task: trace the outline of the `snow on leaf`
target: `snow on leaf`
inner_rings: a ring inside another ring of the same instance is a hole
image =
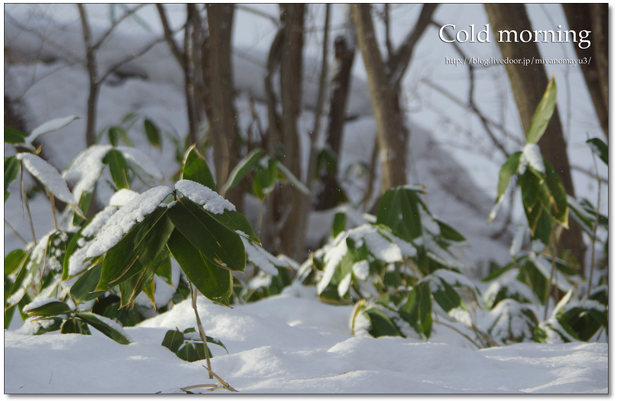
[[[518,172],[521,176],[524,173],[528,165],[545,175],[545,168],[542,156],[539,148],[537,144],[529,143],[524,146],[520,159],[520,162]]]
[[[275,266],[282,267],[287,266],[284,262],[272,255],[261,247],[250,241],[244,237],[240,236],[244,246],[249,261],[264,272],[272,276],[278,276],[278,271]]]
[[[54,298],[42,298],[40,299],[36,299],[25,306],[24,307],[22,311],[25,312],[35,309],[53,302],[60,302],[58,299]]]
[[[195,203],[200,205],[209,212],[215,214],[223,214],[225,210],[232,211],[236,211],[235,206],[230,202],[209,188],[191,180],[180,180],[175,184],[175,188],[188,198]]]
[[[367,260],[361,260],[363,261],[356,262],[352,267],[353,272],[356,278],[360,279],[361,280],[365,280],[368,278],[369,274],[369,264]]]
[[[365,224],[356,228],[349,230],[348,236],[357,242],[361,239],[363,239],[367,246],[369,251],[377,258],[385,262],[390,263],[396,262],[402,260],[403,256],[401,249],[396,243],[392,242],[382,235],[379,232],[376,227],[369,224]]]
[[[160,186],[149,190],[138,196],[124,206],[108,220],[97,235],[86,253],[87,258],[101,255],[110,249],[120,241],[125,234],[138,222],[143,221],[145,217],[154,211],[168,195],[172,193],[171,189],[164,186]]]
[[[25,140],[26,145],[31,145],[32,143],[38,136],[61,129],[69,124],[73,121],[79,118],[75,116],[71,115],[66,117],[56,119],[49,121],[34,129],[30,135]]]
[[[509,251],[510,255],[514,257],[521,250],[525,236],[527,227],[526,224],[519,224],[515,232],[511,246]]]
[[[77,206],[77,202],[69,190],[66,183],[55,168],[41,158],[33,154],[27,153],[19,153],[16,157],[21,160],[25,168],[53,193],[56,198],[64,202]]]
[[[132,190],[123,188],[115,193],[110,199],[110,206],[122,207],[137,196],[140,194]]]
[[[336,246],[333,247],[326,252],[324,259],[326,262],[322,277],[317,286],[317,294],[321,294],[329,284],[335,272],[337,266],[340,262],[348,250],[346,242],[346,235],[340,235],[336,238],[340,240],[338,241]]]
[[[342,299],[346,293],[349,289],[352,277],[351,273],[348,273],[340,282],[337,289],[339,295]]]
[[[63,178],[68,181],[78,181],[74,187],[73,192],[76,199],[79,199],[83,193],[89,193],[93,192],[97,181],[101,175],[105,166],[103,159],[113,147],[109,145],[94,145],[79,153],[67,169],[63,173]]]
[[[552,267],[551,263],[541,254],[537,255],[533,252],[530,252],[529,258],[534,264],[541,273],[549,280],[551,279]],[[555,284],[563,291],[567,292],[572,288],[572,284],[566,279],[564,275],[556,271],[553,282]]]

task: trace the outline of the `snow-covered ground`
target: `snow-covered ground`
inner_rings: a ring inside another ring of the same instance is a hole
[[[274,297],[229,309],[200,298],[198,304],[207,334],[220,338],[230,353],[214,346],[213,370],[238,391],[272,393],[504,393],[508,392],[609,393],[609,351],[606,343],[522,344],[483,350],[472,349],[463,338],[449,328],[437,325],[429,343],[414,339],[353,337],[348,326],[352,307],[321,304],[314,288],[293,287]],[[194,315],[188,300],[168,312],[126,330],[134,343],[121,346],[93,329],[93,336],[50,334],[34,337],[19,331],[21,320],[16,315],[10,330],[5,332],[5,393],[134,393],[179,392],[181,387],[211,382],[200,362],[190,363],[181,360],[160,344],[167,329],[194,327]],[[433,213],[462,232],[471,244],[459,255],[472,269],[482,261],[493,259],[501,263],[509,259],[508,242],[488,238],[504,223],[501,217],[489,226],[485,220],[492,206],[499,166],[461,146],[467,130],[476,131],[476,122],[436,94],[432,97],[420,81],[421,75],[446,84],[457,92],[466,93],[466,69],[444,65],[447,50],[422,41],[405,82],[412,131],[410,182],[428,185],[427,202]],[[29,20],[22,4],[6,8],[19,20],[75,52],[70,56],[32,34],[20,33],[5,19],[5,44],[21,50],[27,61],[5,68],[5,92],[18,99],[29,130],[49,120],[70,115],[83,117],[64,129],[41,137],[50,162],[61,171],[84,147],[87,75],[72,57],[83,52],[74,6],[65,6],[67,11],[56,12],[49,6],[48,20]],[[129,111],[149,117],[170,133],[186,131],[181,71],[163,43],[125,67],[125,72],[147,75],[148,79],[126,79],[103,85],[99,105],[98,129],[118,123]],[[243,127],[249,122],[248,97],[262,98],[262,73],[260,68],[274,32],[268,22],[258,27],[252,14],[239,12],[236,27],[235,79],[239,90],[238,109]],[[374,123],[364,80],[355,79],[348,113],[361,116],[346,126],[341,174],[350,197],[360,199],[362,179],[356,178],[354,164],[369,161],[373,145]],[[592,157],[583,144],[584,132],[600,134],[577,68],[553,71],[576,88],[559,105],[564,123],[573,128],[569,143],[572,163],[591,170]],[[118,32],[100,51],[102,69],[160,34],[148,33],[134,25],[133,30]],[[138,126],[129,132],[134,144],[153,158],[168,180],[177,167],[172,142],[165,140],[162,151],[149,146]],[[479,5],[441,6],[437,19],[462,26],[485,23]],[[28,241],[31,227],[21,212],[15,182],[3,217]],[[38,238],[54,227],[48,200],[41,194],[30,201]],[[328,232],[334,211],[313,214],[310,224],[309,242],[316,243]],[[502,103],[484,94],[501,80],[492,73],[480,82],[479,101],[489,107]],[[315,104],[317,68],[308,67],[304,90],[306,107]],[[395,13],[393,41],[398,42],[417,13]],[[575,173],[578,195],[594,198],[590,180]],[[5,226],[4,254],[23,246],[19,239]],[[438,104],[458,121],[464,131],[427,110]],[[509,106],[491,115],[509,125],[518,121]],[[300,121],[300,132],[308,132],[314,119],[311,110],[306,109]],[[173,26],[183,20],[183,6],[169,6]],[[472,56],[485,57],[493,55],[491,47],[469,47]],[[360,224],[361,211],[348,208],[349,224]],[[105,26],[106,14],[93,5],[91,16]],[[549,23],[540,9],[532,18],[535,25]],[[248,218],[256,216],[256,205],[247,198]],[[544,56],[563,57],[559,47],[554,52],[543,48]],[[353,71],[362,77],[363,65],[358,58]],[[255,5],[277,16],[276,6]],[[266,120],[264,106],[256,105],[264,124]],[[307,55],[318,55],[316,42]],[[145,6],[144,19],[155,10]],[[63,30],[54,29],[57,21],[63,21]],[[97,193],[106,202],[111,193]],[[307,149],[307,136],[302,136],[302,145]],[[42,55],[46,63],[31,60]],[[337,20],[340,11],[334,7]]]
[[[479,350],[456,346],[446,328],[437,330],[444,343],[429,342],[397,337],[353,337],[347,328],[352,306],[334,306],[323,304],[316,298],[314,288],[294,287],[287,288],[283,294],[231,309],[216,305],[201,297],[198,306],[206,334],[219,337],[230,353],[216,346],[210,347],[215,356],[212,360],[213,371],[238,391],[246,393],[609,393],[608,345],[604,343],[526,344]],[[134,342],[129,345],[120,345],[95,331],[92,336],[52,334],[33,336],[15,331],[5,332],[5,392],[11,394],[40,393],[179,393],[183,387],[201,384],[217,384],[216,380],[209,380],[202,361],[190,363],[180,359],[161,344],[166,330],[196,326],[190,301],[184,301],[169,312],[147,320],[132,328],[125,329]]]

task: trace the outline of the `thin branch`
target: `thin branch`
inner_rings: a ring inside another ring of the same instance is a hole
[[[164,34],[165,39],[169,46],[173,54],[180,65],[184,70],[185,68],[186,60],[184,55],[177,44],[174,40],[172,31],[171,31],[166,13],[164,8],[162,4],[158,3],[157,2],[156,6],[162,23]]]
[[[473,112],[475,112],[472,107],[459,99],[454,95],[447,90],[434,83],[426,78],[422,78],[421,82],[427,85],[436,90],[451,100],[458,105]],[[483,119],[488,125],[493,127],[499,130],[505,135],[520,145],[522,142],[509,132],[500,124],[496,122],[485,116],[482,112],[478,111],[478,115],[481,120]],[[494,143],[499,140],[495,137]]]
[[[9,227],[18,238],[26,245],[27,245],[27,241],[16,231],[6,219],[4,219],[5,224]]]
[[[600,210],[601,196],[601,181],[600,176],[598,171],[597,162],[592,149],[591,152],[592,155],[596,173],[598,185],[597,200],[597,205],[594,224],[592,239],[591,260],[591,265],[590,274],[588,282],[588,286],[587,297],[589,298],[591,290],[593,276],[595,263],[595,252],[596,236],[597,230],[599,223]]]
[[[209,373],[209,378],[212,379],[214,375],[212,371],[207,343],[206,336],[203,329],[197,308],[197,289],[190,283],[189,285],[191,294],[192,302],[192,308],[194,309],[196,321],[201,339],[202,339],[205,349],[205,358],[207,366],[207,369]]]
[[[158,38],[145,47],[140,51],[131,55],[120,61],[111,67],[97,82],[97,84],[101,84],[106,78],[122,65],[135,59],[143,55],[147,52],[153,47],[157,44],[165,41],[165,38]],[[183,28],[182,26],[179,30]]]
[[[390,77],[393,87],[396,87],[401,80],[412,55],[414,47],[431,21],[432,15],[438,5],[435,3],[427,4],[429,3],[423,5],[420,15],[416,24],[410,32],[404,42],[398,48],[394,56],[389,59],[387,64],[388,64]]]
[[[132,9],[128,11],[122,16],[118,20],[114,21],[110,27],[102,36],[92,47],[91,49],[95,51],[100,47],[118,25],[125,19],[136,12],[147,3],[143,3],[138,5]]]
[[[609,186],[609,182],[607,178],[601,177],[594,173],[580,166],[574,165],[569,166],[576,171],[578,171],[588,176],[597,180],[599,180],[603,183]]]

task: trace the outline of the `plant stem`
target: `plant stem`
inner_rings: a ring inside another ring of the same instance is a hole
[[[5,219],[5,223],[13,232],[25,245],[27,245],[27,241],[11,226],[9,222]]]
[[[547,295],[545,305],[544,316],[544,320],[546,320],[548,311],[549,299],[551,295],[551,288],[553,280],[554,274],[556,274],[556,255],[557,251],[556,240],[556,231],[552,230],[551,234],[552,246],[551,244],[552,252],[552,270],[549,278],[549,282],[547,291]],[[556,288],[557,286],[557,277],[556,279]]]
[[[468,340],[476,347],[479,349],[483,348],[479,345],[467,335],[456,328],[452,326],[442,322],[438,320],[434,320],[433,319],[434,323],[438,324],[443,325],[455,331]]]
[[[52,213],[53,217],[54,227],[56,231],[58,230],[57,219],[55,205],[55,198],[53,194],[51,193],[49,193],[50,205],[51,205]]]
[[[589,275],[588,285],[587,298],[589,298],[591,290],[595,261],[595,252],[596,236],[597,230],[599,223],[600,207],[601,195],[601,180],[597,165],[596,159],[592,150],[592,155],[594,163],[598,186],[597,197],[597,206],[595,216],[595,220],[594,224],[592,240],[591,260],[590,277]]]
[[[23,170],[22,168],[21,175],[21,183],[23,195],[23,201],[26,206],[27,211],[29,218],[31,231],[32,233],[34,244],[36,247],[37,242],[33,223],[28,200],[25,185],[23,178]]]
[[[192,299],[192,306],[194,310],[199,333],[204,344],[205,350],[207,369],[209,373],[209,378],[212,379],[214,374],[212,371],[211,366],[208,347],[207,346],[207,342],[198,312],[197,307],[197,292],[192,283],[189,283],[190,290]]]

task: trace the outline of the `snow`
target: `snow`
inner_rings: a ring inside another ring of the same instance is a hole
[[[109,145],[93,145],[78,154],[71,164],[63,173],[63,179],[70,181],[77,181],[73,191],[76,198],[79,199],[83,193],[93,193],[95,185],[102,173],[105,166],[103,159],[113,147]]]
[[[209,212],[215,214],[222,214],[226,211],[235,211],[235,206],[211,189],[196,182],[189,180],[180,180],[175,184],[175,188],[192,201],[200,205]]]
[[[143,221],[146,216],[153,212],[172,191],[169,187],[162,186],[153,188],[136,197],[111,216],[101,229],[88,249],[86,253],[86,257],[93,257],[101,255],[110,249],[119,242],[124,235],[137,223]]]
[[[47,122],[36,128],[32,132],[25,140],[25,144],[31,145],[34,140],[41,135],[58,130],[66,126],[79,117],[71,115],[66,117],[55,119],[51,121]]]
[[[115,193],[110,199],[110,206],[122,207],[139,195],[137,192],[127,189],[123,188]]]
[[[539,148],[537,144],[528,143],[524,147],[521,155],[518,169],[518,173],[521,175],[524,173],[528,165],[545,175],[545,168],[542,156]]]
[[[291,289],[283,294],[231,309],[212,304],[200,295],[197,308],[207,335],[219,337],[230,353],[218,347],[210,347],[214,355],[211,361],[215,373],[241,393],[554,393],[608,393],[608,345],[603,343],[538,344],[531,343],[479,350],[408,338],[391,337],[373,338],[352,336],[348,324],[354,306],[334,306],[323,304],[306,291]],[[5,392],[10,394],[29,393],[175,393],[185,386],[215,382],[207,378],[202,362],[187,363],[160,345],[166,331],[194,327],[196,321],[188,299],[171,311],[124,330],[135,341],[129,345],[120,345],[94,330],[92,336],[51,333],[35,336],[9,331],[5,331]],[[364,313],[357,313],[355,326],[363,329]]]
[[[25,168],[53,193],[56,198],[66,203],[77,205],[77,202],[69,190],[66,183],[55,168],[41,158],[33,154],[27,153],[19,153],[16,157],[21,160]]]
[[[242,241],[249,261],[261,270],[271,276],[278,276],[278,271],[275,266],[282,267],[288,266],[285,262],[272,255],[261,247],[257,245],[253,242],[240,235]]]

